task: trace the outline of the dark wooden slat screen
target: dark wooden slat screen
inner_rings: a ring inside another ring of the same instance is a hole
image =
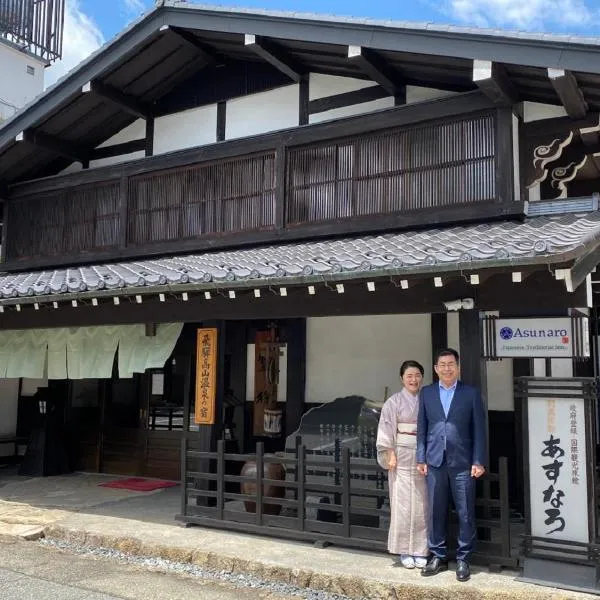
[[[286,190],[288,224],[300,224],[309,222],[471,203],[495,199],[495,118],[490,114],[443,123],[434,123],[345,139],[325,144],[320,143],[293,149],[288,154]]]
[[[377,228],[392,214],[395,227],[402,225],[397,217],[407,215],[407,222],[451,221],[454,207],[479,218],[482,203],[499,202],[496,186],[497,164],[513,157],[497,156],[496,112],[479,112],[469,115],[382,130],[299,145],[283,135],[275,139],[272,146],[237,155],[136,174],[118,174],[118,179],[13,197],[8,203],[6,264],[59,263],[62,257],[78,261],[83,255],[103,252],[105,257],[152,253],[153,246],[178,250],[178,241],[186,242],[189,249],[206,238],[224,247],[230,234],[242,240],[245,233],[273,240],[309,232],[313,223],[325,231],[330,227],[349,233]],[[435,216],[445,210],[444,216],[436,221]],[[360,228],[372,216],[370,226]]]
[[[119,197],[119,182],[108,182],[104,184],[67,189],[57,193],[21,199],[10,204],[9,215],[12,231],[19,233],[8,237],[7,257],[20,259],[52,255],[72,254],[92,250],[102,250],[117,247],[120,222],[118,203]]]
[[[275,204],[275,152],[238,158],[224,162],[195,165],[191,167],[135,177],[129,181],[128,240],[130,244],[139,244],[180,239],[187,239],[210,233],[235,232],[259,229],[274,226]]]

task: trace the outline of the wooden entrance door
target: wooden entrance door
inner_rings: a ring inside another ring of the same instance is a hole
[[[131,379],[124,379],[114,378],[108,383],[108,388],[104,398],[104,404],[102,414],[102,431],[100,449],[100,472],[133,475],[141,475],[144,471],[146,453],[147,435],[146,425],[148,406],[148,395],[145,388],[145,378],[141,375],[135,374]]]

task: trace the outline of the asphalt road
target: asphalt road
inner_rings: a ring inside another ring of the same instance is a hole
[[[223,583],[178,575],[160,573],[108,559],[78,555],[43,546],[36,542],[26,542],[10,538],[0,538],[0,600],[7,600],[156,600],[191,600],[199,598],[207,600],[282,600],[292,596],[284,596],[264,590],[237,587]]]

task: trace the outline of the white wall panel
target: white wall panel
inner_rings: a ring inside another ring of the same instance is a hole
[[[357,394],[373,400],[383,401],[386,387],[389,395],[402,387],[399,380],[399,367],[404,360],[411,359],[419,361],[425,369],[425,383],[431,382],[431,321],[429,315],[377,315],[375,316],[323,317],[307,319],[307,359],[305,400],[310,403],[330,402],[339,397]]]
[[[154,154],[160,154],[172,151],[204,145],[216,142],[217,105],[213,104],[176,113],[155,119]]]
[[[457,93],[455,92],[431,88],[407,85],[406,96],[407,104],[421,102],[438,98],[442,98],[454,95]]]
[[[486,365],[487,377],[487,392],[488,410],[497,411],[514,411],[513,382],[513,359],[504,359],[499,361],[488,361]]]
[[[228,101],[226,111],[226,139],[230,139],[254,135],[297,126],[299,117],[299,85],[291,85],[260,93]]]
[[[368,113],[377,110],[394,107],[394,99],[391,97],[384,98],[369,102],[354,105],[310,115],[309,120],[310,123],[317,123],[333,119],[337,119],[345,117]]]
[[[523,104],[523,118],[524,122],[529,122],[546,119],[568,116],[565,110],[562,106],[551,105],[534,102],[525,101]]]
[[[138,119],[120,131],[98,146],[98,148],[106,147],[118,144],[145,138],[145,120]],[[139,158],[143,158],[145,154],[143,150],[124,155],[104,158],[90,162],[90,168],[94,168],[114,164],[120,163]]]
[[[376,82],[362,79],[336,76],[314,73],[310,73],[309,78],[309,100],[312,100],[339,94],[358,90],[363,88],[377,85]]]

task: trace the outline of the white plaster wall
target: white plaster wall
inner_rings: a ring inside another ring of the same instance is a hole
[[[488,361],[486,365],[487,377],[487,394],[488,410],[499,411],[514,411],[513,380],[513,359],[504,359],[497,361]]]
[[[406,91],[406,98],[407,104],[421,102],[455,95],[457,92],[417,86],[412,86],[408,85]]]
[[[514,199],[516,201],[520,200],[521,193],[520,180],[520,166],[519,143],[519,120],[517,116],[513,114],[512,119],[512,132],[513,154]]]
[[[138,119],[98,146],[99,148],[127,142],[140,139],[145,138],[145,130],[146,124],[144,119]],[[90,161],[90,168],[98,167],[125,162],[139,158],[144,157],[144,151],[139,151],[128,154],[119,156],[109,157],[93,161]],[[81,170],[80,163],[74,163],[78,165]]]
[[[567,116],[565,109],[561,106],[551,105],[534,102],[525,101],[523,104],[523,118],[524,122],[528,122],[559,117]]]
[[[376,82],[359,79],[311,73],[309,81],[309,99],[311,100],[348,92],[376,85]],[[382,99],[314,114],[309,117],[309,123],[316,123],[339,118],[368,113],[377,110],[390,108],[394,106],[394,98],[390,96]],[[408,104],[454,95],[454,92],[416,86],[407,86],[406,95]]]
[[[380,99],[369,102],[344,107],[319,113],[311,114],[309,117],[309,123],[315,123],[372,112],[378,110],[390,108],[394,106],[394,99],[390,97]]]
[[[48,382],[46,378],[42,379],[37,379],[23,378],[21,386],[21,396],[33,396],[37,392],[38,388],[47,386]]]
[[[456,350],[460,353],[459,320],[459,312],[451,312],[447,314],[447,325],[448,329],[447,333],[448,343],[448,347],[452,348]]]
[[[227,101],[226,110],[226,139],[230,139],[254,135],[297,126],[299,115],[299,85],[291,85],[264,92],[255,94]]]
[[[412,359],[419,361],[425,369],[425,383],[429,383],[431,371],[431,324],[430,315],[390,315],[307,318],[307,355],[305,400],[309,403],[331,402],[338,397],[357,394],[372,400],[384,401],[386,386],[389,394],[400,390],[399,367],[403,360]]]
[[[309,100],[312,100],[349,92],[377,85],[376,82],[354,78],[311,73],[309,77]],[[382,99],[314,114],[309,115],[309,123],[316,123],[371,112],[377,110],[394,107],[394,100],[392,96]]]
[[[155,119],[154,130],[154,155],[168,152],[212,143],[216,142],[217,110],[217,105],[213,104],[180,112]]]
[[[42,61],[16,49],[4,42],[0,41],[0,121],[11,117],[15,111],[14,106],[20,108],[32,100],[43,91],[44,73],[44,66]],[[34,75],[27,72],[28,65],[34,68]]]
[[[377,86],[376,82],[362,79],[329,75],[316,73],[310,73],[309,78],[309,100],[317,99],[343,93],[354,91],[367,87]]]

